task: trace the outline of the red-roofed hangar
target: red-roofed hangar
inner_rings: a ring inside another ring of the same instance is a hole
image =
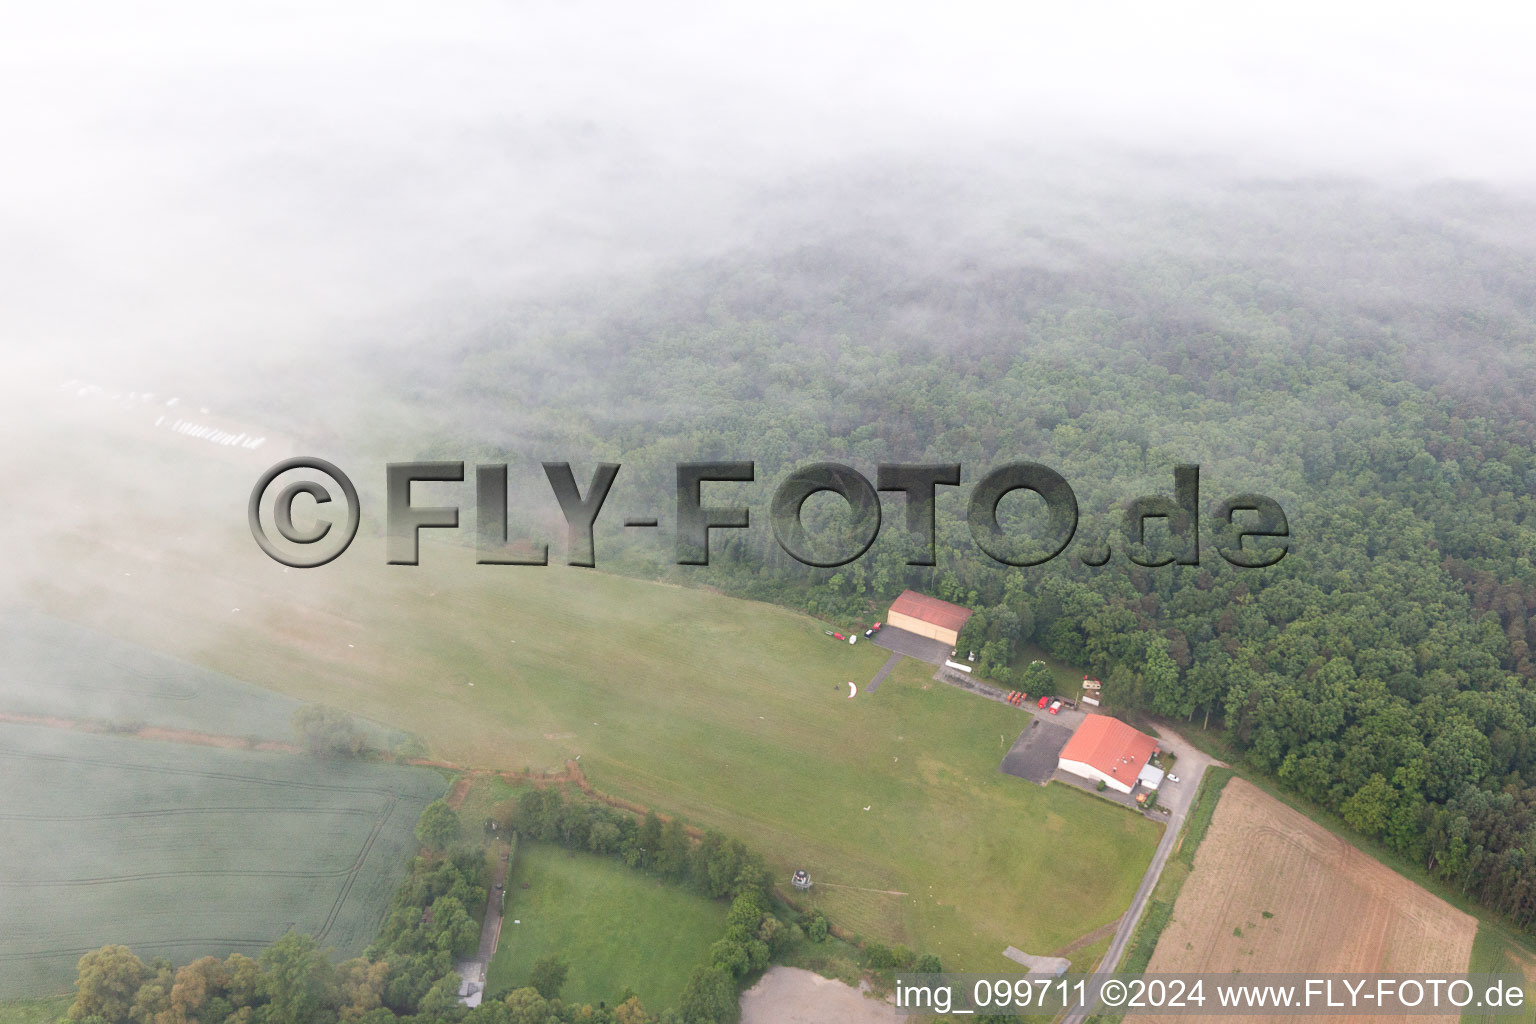
[[[927,638],[941,641],[953,647],[958,642],[958,633],[973,613],[970,609],[909,590],[904,591],[895,601],[887,614],[886,624]]]
[[[1088,715],[1062,749],[1059,758],[1059,769],[1092,780],[1105,782],[1107,786],[1125,794],[1131,793],[1143,768],[1157,748],[1157,740],[1114,718],[1104,715]]]

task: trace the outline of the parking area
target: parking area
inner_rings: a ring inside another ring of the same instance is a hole
[[[1145,792],[1145,788],[1139,785],[1133,788],[1131,794],[1122,794],[1116,790],[1107,788],[1099,791],[1097,782],[1059,769],[1053,775],[1054,781],[1081,789],[1086,792],[1093,793],[1099,797],[1135,809],[1138,805],[1135,799],[1136,795]]]
[[[949,658],[951,647],[947,644],[887,625],[874,635],[873,642],[885,649],[908,656],[933,665],[941,665]]]
[[[999,771],[1042,785],[1048,783],[1056,773],[1059,755],[1072,733],[1070,726],[1057,722],[1048,722],[1035,718],[1016,740],[1001,762]]]

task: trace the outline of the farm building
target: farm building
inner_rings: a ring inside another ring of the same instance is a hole
[[[909,590],[903,592],[890,607],[886,620],[887,625],[928,638],[941,641],[953,647],[958,641],[958,633],[973,613],[970,609]]]
[[[1058,765],[1061,770],[1092,780],[1105,782],[1108,787],[1125,794],[1131,793],[1153,753],[1157,751],[1157,740],[1112,717],[1094,714],[1087,717],[1061,750]]]

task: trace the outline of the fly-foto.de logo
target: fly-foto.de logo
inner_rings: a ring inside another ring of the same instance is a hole
[[[882,526],[881,492],[903,495],[910,565],[935,565],[936,501],[940,488],[961,486],[961,464],[879,464],[874,483],[852,467],[824,461],[795,469],[777,486],[767,510],[774,537],[785,552],[803,564],[827,569],[856,561],[872,547]],[[358,491],[349,477],[331,462],[309,456],[281,461],[262,474],[249,496],[248,521],[256,542],[270,557],[290,567],[308,568],[326,564],[347,550],[362,520]],[[1062,554],[1079,534],[1078,498],[1064,477],[1038,462],[1013,462],[989,470],[969,491],[965,520],[974,543],[990,558],[1015,568],[1040,565]],[[1201,564],[1200,467],[1175,465],[1173,494],[1138,496],[1123,505],[1122,538],[1128,560],[1145,567]],[[711,531],[750,528],[752,509],[731,499],[731,487],[756,481],[754,461],[683,462],[676,465],[675,560],[680,565],[709,565]],[[412,504],[413,483],[465,483],[465,462],[392,462],[385,466],[386,561],[395,565],[418,565],[420,530],[460,528],[460,506]],[[1219,557],[1237,568],[1262,568],[1278,563],[1290,549],[1290,527],[1281,505],[1264,495],[1244,492],[1217,502],[1208,513]],[[542,467],[567,526],[566,560],[569,565],[595,567],[595,527],[622,467],[615,463],[599,463],[583,491],[568,462],[544,462]],[[548,565],[548,544],[510,544],[507,464],[481,464],[474,467],[473,505],[478,563],[490,565]],[[803,512],[808,499],[823,492],[839,495],[848,505],[831,552],[808,529]],[[1043,515],[1000,515],[1005,496],[1028,491],[1043,501]],[[1109,538],[1081,541],[1075,555],[1084,565],[1103,566],[1114,554]],[[624,517],[625,529],[659,529],[660,515]],[[300,504],[312,522],[299,527],[293,515]],[[1149,524],[1161,523],[1159,543],[1149,543]],[[342,515],[326,519],[339,494]],[[307,475],[279,487],[280,478]],[[329,477],[330,486],[309,477]]]

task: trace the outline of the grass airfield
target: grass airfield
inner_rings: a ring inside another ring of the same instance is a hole
[[[341,559],[322,570],[288,571],[259,553],[245,531],[229,530],[224,544],[158,550],[103,544],[99,533],[55,542],[90,545],[101,571],[89,601],[42,581],[34,595],[55,613],[302,700],[331,703],[422,738],[432,756],[483,769],[555,768],[574,758],[599,789],[736,835],[763,851],[784,874],[803,866],[818,880],[813,900],[848,931],[933,951],[952,966],[978,970],[1004,966],[1006,945],[1047,953],[1117,917],[1127,905],[1156,845],[1160,826],[1073,789],[1035,786],[999,774],[996,763],[1027,719],[1019,711],[930,681],[931,668],[907,660],[877,692],[848,699],[846,683],[867,681],[888,655],[873,645],[834,643],[817,620],[769,605],[579,569],[476,566],[471,550],[425,542],[419,567],[387,566],[380,543],[361,537]],[[157,601],[134,600],[142,587],[152,587]]]

